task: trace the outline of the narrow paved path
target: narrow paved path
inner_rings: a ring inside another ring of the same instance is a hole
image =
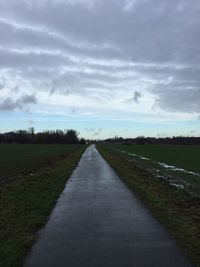
[[[61,195],[56,206],[53,211],[47,224],[39,234],[38,240],[28,255],[25,261],[25,267],[112,267],[191,267],[173,241],[162,227],[134,195],[124,184],[102,157],[94,146],[90,146],[83,155],[77,167],[68,181],[65,189]]]

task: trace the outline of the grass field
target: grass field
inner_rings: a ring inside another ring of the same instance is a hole
[[[143,169],[147,170],[158,177],[163,178],[169,181],[169,183],[174,185],[200,197],[200,146],[166,145],[111,145],[106,147],[114,151],[114,153],[119,154]]]
[[[139,155],[145,157],[158,161],[174,165],[178,167],[179,167],[196,172],[200,172],[200,146],[194,145],[189,146],[183,145],[114,145],[113,148],[118,148],[122,150],[124,150],[130,153],[134,153]]]
[[[152,146],[106,145],[99,145],[98,148],[103,157],[108,161],[113,168],[129,187],[141,199],[154,215],[166,228],[176,240],[180,246],[195,264],[194,266],[200,266],[200,196],[196,190],[196,194],[190,194],[191,192],[171,184],[168,179],[164,179],[151,169],[158,166],[146,159],[142,159],[141,156],[151,158],[156,161],[164,161],[169,164],[176,165],[180,168],[185,168],[190,167],[191,170],[198,171],[198,163],[199,147],[188,147]],[[200,182],[200,177],[196,177],[198,186]],[[181,161],[178,155],[182,156],[183,160]],[[193,161],[193,157],[195,164],[187,161]]]
[[[47,220],[49,215],[65,185],[66,182],[79,160],[86,147],[83,145],[0,145],[0,174],[4,179],[0,186],[0,266],[8,267],[9,266],[22,266],[24,257],[27,251],[34,242],[36,233],[44,224]]]
[[[13,178],[17,177],[26,173],[34,172],[35,171],[42,166],[58,159],[65,156],[81,147],[81,145],[60,145],[54,144],[50,145],[42,144],[22,144],[24,145],[16,144],[0,144],[0,181],[6,181]]]

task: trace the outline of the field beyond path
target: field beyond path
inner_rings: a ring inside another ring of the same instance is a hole
[[[160,224],[126,186],[102,157],[94,146],[90,146],[83,155],[78,166],[73,173],[68,181],[65,189],[57,203],[47,224],[41,232],[37,241],[28,255],[25,261],[25,267],[43,266],[48,267],[54,266],[93,267],[113,266],[118,267],[130,267],[134,266],[141,267],[151,266],[156,267],[190,267],[190,265],[172,239]]]
[[[57,200],[63,190],[67,180],[79,161],[82,154],[86,150],[86,145],[53,145],[55,144],[44,145],[4,144],[0,146],[0,237],[0,266],[5,267],[14,267],[22,266],[24,256],[35,240],[35,233],[47,222],[49,215]]]

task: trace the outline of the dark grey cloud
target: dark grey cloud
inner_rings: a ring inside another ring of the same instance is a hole
[[[197,63],[196,54],[198,46],[192,45],[190,41],[191,39],[195,40],[195,44],[200,40],[197,34],[199,25],[197,19],[200,2],[196,1],[195,5],[191,5],[186,1],[182,0],[168,1],[164,3],[159,0],[143,1],[138,1],[138,4],[133,9],[128,12],[123,9],[125,1],[102,1],[93,1],[93,7],[89,8],[85,3],[77,3],[73,5],[66,4],[69,1],[62,1],[52,4],[48,1],[43,6],[35,5],[30,6],[23,3],[18,3],[12,5],[14,15],[21,23],[42,26],[65,36],[68,36],[74,40],[88,44],[88,46],[93,45],[101,45],[106,44],[123,49],[123,57],[125,58],[149,61],[166,61],[171,60],[182,61],[195,60]],[[191,51],[187,48],[193,46]]]
[[[30,126],[31,126],[35,124],[35,121],[32,119],[30,119],[27,121]]]
[[[102,132],[102,128],[100,128],[96,129],[96,130],[92,135],[93,137],[97,137],[100,136],[101,132]]]
[[[191,88],[187,90],[178,89],[158,90],[157,91],[157,99],[155,103],[157,105],[163,109],[167,111],[175,112],[177,111],[181,111],[186,113],[191,112],[200,112],[200,90],[196,88]]]
[[[48,52],[44,53],[30,52],[14,50],[1,50],[0,48],[0,56],[1,60],[0,63],[0,67],[5,68],[15,68],[19,70],[21,70],[25,69],[26,72],[26,68],[33,68],[37,67],[42,68],[46,67],[47,69],[50,67],[61,67],[64,65],[69,64],[69,60],[68,60],[61,55],[54,55]]]
[[[0,80],[0,90],[2,90],[5,86],[5,81],[4,80]]]
[[[140,98],[142,97],[141,93],[137,91],[135,91],[134,94],[133,99],[135,103],[138,103]]]
[[[36,104],[37,100],[37,99],[35,95],[31,95],[25,94],[14,100],[10,97],[5,98],[0,101],[0,111],[12,111],[16,109],[24,109],[27,105],[32,104]]]
[[[128,11],[124,10],[126,0],[116,1],[112,0],[108,1],[103,0],[101,1],[93,1],[92,8],[82,1],[72,5],[67,1],[42,1],[43,5],[34,4],[33,0],[31,5],[25,4],[25,2],[13,1],[9,4],[1,3],[2,15],[20,23],[23,25],[31,25],[40,27],[40,29],[46,29],[57,34],[71,39],[75,43],[82,44],[91,51],[91,47],[100,46],[110,46],[122,52],[119,56],[125,59],[131,59],[150,62],[154,61],[162,62],[174,60],[182,62],[194,60],[198,63],[197,53],[199,50],[198,44],[200,37],[197,35],[199,26],[198,13],[200,4],[197,0],[194,5],[190,5],[187,0],[170,0],[164,3],[159,0],[143,1],[137,1],[137,5]],[[19,41],[24,40],[30,41],[30,45],[35,43],[41,46],[41,37],[37,39],[26,36],[26,38],[21,37]],[[54,35],[48,34],[51,39],[62,40]],[[45,46],[51,45],[51,41],[47,39]],[[191,39],[195,41],[192,44]],[[191,45],[193,49],[190,51]],[[57,44],[57,47],[61,45]]]
[[[83,129],[87,132],[93,132],[97,129],[93,128],[85,128]]]
[[[103,130],[102,128],[84,128],[84,129],[87,133],[92,134],[93,137],[96,137],[100,135]]]

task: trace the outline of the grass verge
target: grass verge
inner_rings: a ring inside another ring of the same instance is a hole
[[[69,154],[64,158],[58,160],[48,166],[44,166],[34,173],[28,174],[21,176],[9,183],[2,185],[0,189],[0,204],[1,202],[0,211],[0,266],[6,267],[17,266],[22,266],[24,256],[35,240],[35,234],[47,220],[50,212],[54,206],[57,199],[64,188],[66,182],[79,160],[86,147],[87,146],[82,146],[81,148]]]
[[[199,198],[192,197],[185,193],[184,191],[171,186],[165,181],[151,175],[145,171],[137,167],[131,162],[113,153],[111,149],[107,149],[106,146],[98,146],[97,148],[102,155],[118,174],[124,181],[138,196],[164,226],[175,239],[179,245],[185,252],[185,253],[196,266],[200,266],[200,203]]]

